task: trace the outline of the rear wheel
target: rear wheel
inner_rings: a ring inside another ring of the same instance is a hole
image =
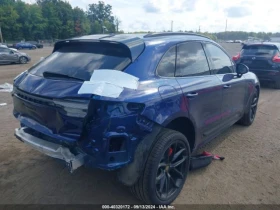
[[[170,204],[176,199],[180,192],[184,184],[189,170],[190,162],[190,149],[189,144],[185,136],[177,131],[170,130],[166,130],[161,133],[158,136],[146,163],[143,174],[135,185],[131,187],[131,190],[134,195],[143,201],[148,204]]]
[[[251,99],[250,104],[243,116],[239,122],[241,122],[239,123],[246,126],[250,126],[253,122],[255,118],[257,111],[258,100],[259,98],[258,90],[255,87],[255,91]]]
[[[20,56],[19,61],[21,64],[26,64],[28,60],[27,59],[26,57],[21,57]]]
[[[18,50],[21,50],[23,48],[19,47]]]

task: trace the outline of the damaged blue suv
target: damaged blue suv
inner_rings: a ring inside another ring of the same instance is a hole
[[[259,82],[255,74],[248,71],[248,67],[243,64],[235,65],[222,47],[208,38],[200,35],[183,33],[156,33],[141,36],[131,35],[90,35],[57,42],[54,47],[52,54],[15,78],[13,91],[14,115],[20,122],[20,128],[15,130],[15,135],[18,139],[45,154],[65,161],[71,172],[83,165],[108,170],[118,170],[118,180],[129,187],[137,197],[146,203],[155,204],[170,204],[179,194],[185,182],[190,166],[191,156],[201,146],[214,138],[236,122],[248,126],[253,123],[256,113],[260,89]]]

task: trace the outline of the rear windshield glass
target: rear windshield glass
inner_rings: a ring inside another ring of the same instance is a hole
[[[242,51],[242,55],[274,55],[276,53],[277,49],[277,47],[269,45],[250,45],[248,46],[244,46]]]
[[[41,62],[34,66],[29,70],[30,73],[39,76],[43,76],[43,72],[49,72],[59,74],[67,75],[67,76],[87,81],[89,80],[94,70],[101,69],[111,69],[123,71],[131,62],[129,50],[117,44],[101,43],[70,43],[67,45],[62,47]]]

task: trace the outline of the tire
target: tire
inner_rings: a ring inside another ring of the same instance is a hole
[[[21,50],[23,48],[19,47],[18,50]]]
[[[184,185],[187,175],[189,171],[190,163],[190,149],[188,141],[184,135],[176,131],[166,129],[157,136],[156,141],[147,160],[145,167],[142,174],[137,182],[130,188],[132,193],[139,199],[143,201],[148,204],[168,205],[174,201],[177,197],[181,191]],[[167,186],[170,186],[169,193],[163,193],[169,190],[166,190]],[[164,163],[169,162],[168,165]],[[174,158],[176,154],[177,158]],[[155,181],[157,177],[158,181]],[[171,159],[171,162],[168,160]]]
[[[26,57],[23,56],[19,58],[19,63],[22,64],[26,64],[28,60]]]
[[[259,96],[258,90],[255,87],[255,90],[251,98],[250,103],[245,112],[243,116],[239,122],[239,124],[246,126],[250,126],[253,123],[256,116],[257,110],[257,108]]]
[[[278,82],[275,82],[274,87],[276,89],[280,89],[280,81],[276,81]]]

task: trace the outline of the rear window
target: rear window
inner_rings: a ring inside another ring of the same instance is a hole
[[[130,51],[126,48],[122,46],[117,44],[105,43],[69,43],[56,51],[41,62],[34,66],[29,70],[30,73],[39,76],[43,76],[43,72],[49,72],[67,75],[74,78],[81,79],[86,81],[90,80],[90,78],[94,70],[101,69],[111,69],[123,71],[131,62],[130,55]]]
[[[242,51],[242,55],[271,55],[271,56],[275,54],[277,50],[278,50],[276,46],[268,45],[250,45],[248,46],[244,46]]]

